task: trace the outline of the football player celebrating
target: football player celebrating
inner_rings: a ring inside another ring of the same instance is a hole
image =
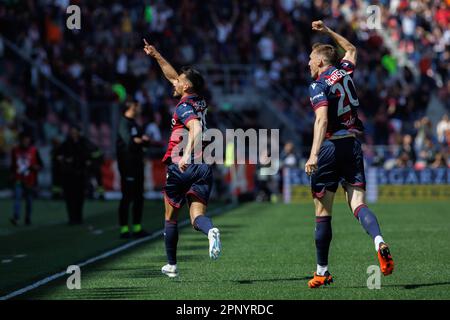
[[[346,39],[329,28],[321,21],[313,21],[312,30],[321,32],[330,36],[346,53],[341,61],[337,62],[337,49],[331,45],[317,43],[313,45],[309,63],[312,78],[315,79],[309,87],[310,99],[315,115],[313,143],[309,159],[305,165],[305,172],[311,176],[311,186],[315,206],[316,218],[315,239],[317,258],[317,270],[307,286],[314,288],[330,284],[333,280],[328,270],[328,256],[330,243],[332,238],[331,216],[334,197],[340,181],[344,189],[348,203],[355,217],[374,241],[381,269],[384,275],[393,273],[394,265],[388,245],[384,242],[376,216],[365,203],[365,178],[363,158],[361,144],[356,137],[364,128],[358,117],[357,110],[359,102],[352,79],[357,59],[356,48]]]
[[[191,222],[194,228],[208,236],[209,242],[209,257],[214,260],[220,256],[221,250],[220,231],[213,226],[211,219],[205,216],[213,180],[211,167],[202,161],[202,133],[206,128],[206,119],[207,106],[200,94],[203,88],[204,80],[200,73],[192,67],[183,67],[180,74],[167,62],[157,50],[144,39],[144,50],[146,54],[154,58],[159,65],[165,77],[170,81],[174,88],[174,97],[181,97],[175,109],[172,119],[172,132],[170,137],[167,151],[162,160],[167,166],[167,180],[163,189],[165,206],[165,244],[168,262],[162,269],[162,273],[170,277],[176,277],[178,273],[176,256],[178,237],[177,219],[179,210],[187,200],[189,208]],[[187,135],[187,143],[183,149],[184,140]]]

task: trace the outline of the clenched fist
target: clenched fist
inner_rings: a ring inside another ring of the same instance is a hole
[[[312,24],[312,30],[315,31],[324,32],[328,32],[328,28],[321,19],[317,21],[313,21]]]

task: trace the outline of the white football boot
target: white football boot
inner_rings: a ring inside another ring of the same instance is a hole
[[[167,264],[162,267],[161,272],[171,278],[177,277],[178,275],[177,265],[176,264],[174,265]]]
[[[210,258],[214,260],[218,259],[221,253],[222,246],[221,248],[220,232],[219,229],[215,228],[211,228],[208,233],[209,245],[209,254]]]

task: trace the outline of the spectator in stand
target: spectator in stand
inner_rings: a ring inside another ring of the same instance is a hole
[[[450,140],[448,140],[448,138],[450,134],[450,121],[448,117],[448,114],[444,114],[440,121],[438,123],[436,129],[437,138],[439,143],[443,145],[450,144]]]
[[[162,146],[163,144],[161,132],[160,130],[161,116],[157,111],[156,113],[152,114],[151,118],[150,118],[148,123],[145,128],[145,135],[149,137],[149,144],[152,145]]]
[[[435,145],[430,137],[426,137],[424,141],[423,147],[420,150],[418,154],[419,154],[417,164],[419,168],[426,167],[432,164],[435,160],[436,154],[437,154],[437,150]]]
[[[429,166],[432,168],[444,168],[448,167],[448,163],[447,158],[443,152],[438,152],[435,157],[435,159],[431,165]]]
[[[281,166],[281,170],[279,170],[279,192],[281,195],[283,188],[283,174],[284,168],[298,168],[299,164],[299,158],[295,151],[295,146],[293,145],[295,144],[290,141],[288,141],[284,146],[283,150],[280,155]]]
[[[402,152],[398,158],[396,159],[395,166],[397,168],[411,168],[414,163],[410,158],[408,153],[406,152]]]
[[[193,61],[201,63],[243,63],[251,65],[254,72],[252,81],[238,82],[244,93],[247,86],[256,84],[258,93],[269,94],[275,87],[278,94],[269,97],[274,106],[283,106],[280,111],[290,119],[307,145],[313,123],[305,121],[311,111],[308,99],[304,99],[308,84],[307,48],[319,38],[307,32],[311,19],[319,15],[339,26],[344,35],[358,44],[359,67],[354,76],[360,79],[359,84],[361,110],[368,119],[367,126],[374,128],[372,137],[366,139],[366,144],[398,144],[397,137],[414,131],[414,122],[422,117],[435,88],[439,88],[439,98],[446,107],[450,108],[450,32],[449,26],[450,9],[448,1],[430,0],[417,0],[377,1],[382,8],[382,31],[368,30],[365,20],[357,15],[368,1],[302,1],[296,0],[214,1],[205,6],[196,1],[178,1],[159,0],[147,4],[140,1],[104,1],[93,4],[86,0],[79,0],[78,4],[83,8],[83,29],[90,32],[74,32],[65,28],[66,7],[47,1],[10,1],[0,8],[0,28],[4,37],[15,44],[36,63],[34,67],[4,49],[1,61],[2,78],[17,91],[17,97],[25,102],[29,112],[16,123],[21,128],[35,115],[40,119],[36,131],[43,142],[49,142],[48,129],[46,113],[55,113],[58,120],[52,127],[77,121],[78,105],[45,79],[42,73],[53,76],[72,89],[93,105],[98,102],[109,106],[118,101],[110,87],[118,82],[126,86],[126,92],[137,99],[143,106],[160,113],[163,119],[170,118],[170,102],[162,98],[172,88],[157,78],[157,66],[142,57],[141,48],[142,35],[147,33],[160,47],[178,47],[169,58],[179,65]],[[386,49],[379,32],[387,33],[397,46],[396,50],[405,55],[411,64],[418,67],[419,77],[415,80],[414,73],[407,67],[403,67],[394,58],[397,54]],[[419,131],[416,151],[420,150],[425,136]],[[190,44],[176,42],[186,33],[190,35]],[[28,92],[39,92],[38,102],[28,98]],[[169,134],[167,128],[161,128],[163,138]],[[389,139],[388,131],[396,132]]]
[[[273,37],[271,33],[270,32],[266,32],[260,39],[257,45],[260,54],[260,58],[261,62],[265,65],[267,69],[269,68],[272,61],[274,60],[275,56],[275,45]]]
[[[298,166],[298,157],[295,152],[295,148],[294,144],[290,141],[288,141],[284,146],[284,148],[280,156],[281,164],[282,162],[282,167],[297,168]]]
[[[400,154],[406,153],[408,155],[408,159],[411,160],[411,161],[413,165],[416,161],[416,153],[414,149],[413,143],[413,139],[411,135],[407,134],[403,136],[402,143],[400,151]]]
[[[423,117],[423,118],[415,122],[415,128],[417,132],[415,139],[415,148],[418,152],[423,149],[425,142],[425,141],[428,137],[430,140],[432,136],[433,138],[433,133],[432,124],[429,118],[425,117]]]
[[[230,52],[229,39],[230,34],[233,32],[234,24],[235,26],[239,13],[239,9],[237,1],[233,0],[233,7],[231,19],[227,20],[222,14],[219,16],[217,15],[216,10],[209,7],[211,19],[216,29],[216,37],[218,44],[218,57],[220,62],[224,61]]]

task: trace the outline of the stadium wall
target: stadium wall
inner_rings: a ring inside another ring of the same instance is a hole
[[[408,201],[450,201],[450,168],[427,168],[420,170],[409,168],[399,168],[388,170],[375,167],[370,167],[366,170],[367,186],[366,184],[367,200],[370,204],[378,201],[383,202]],[[311,201],[310,179],[303,170],[295,168],[283,168],[283,198],[285,203],[297,203]],[[342,188],[339,188],[336,194],[336,202],[345,202],[345,196]]]

